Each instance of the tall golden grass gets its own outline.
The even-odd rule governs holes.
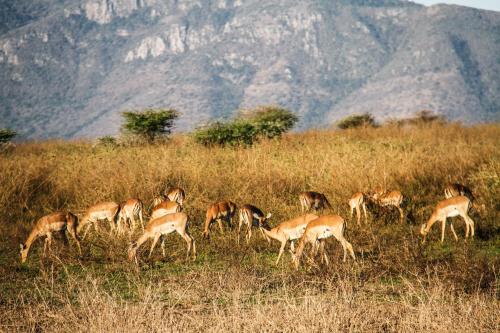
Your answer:
[[[417,127],[389,126],[373,129],[338,131],[314,131],[286,135],[280,140],[263,141],[250,148],[206,148],[193,143],[189,137],[180,134],[162,145],[120,147],[113,149],[92,146],[89,142],[49,142],[20,144],[14,151],[0,156],[0,306],[0,331],[179,331],[183,330],[238,331],[494,331],[499,329],[498,300],[500,169],[499,124],[465,127],[455,124]],[[35,244],[25,266],[19,266],[18,244],[24,241],[37,218],[55,210],[70,210],[79,214],[96,202],[140,197],[146,204],[168,186],[179,186],[187,190],[186,208],[199,253],[196,262],[184,262],[184,241],[171,235],[168,241],[168,256],[164,260],[158,250],[151,260],[146,260],[143,249],[139,271],[125,259],[129,239],[95,234],[83,243],[84,255],[80,258],[75,250],[56,245],[52,256],[41,257],[41,243]],[[241,205],[249,202],[273,214],[271,225],[300,214],[298,194],[305,189],[326,193],[335,213],[348,219],[347,235],[359,259],[342,264],[340,246],[332,239],[327,250],[332,259],[330,268],[309,264],[297,272],[290,264],[289,256],[277,267],[273,266],[279,244],[269,245],[256,234],[250,245],[236,246],[234,231],[221,236],[215,227],[210,242],[201,238],[205,210],[215,200],[230,199]],[[475,240],[465,244],[463,223],[457,223],[461,240],[455,244],[448,233],[444,244],[438,243],[438,230],[432,230],[427,244],[420,244],[419,227],[430,215],[436,202],[443,199],[443,186],[450,181],[468,184],[486,211],[473,213],[477,227]],[[404,193],[405,224],[399,224],[397,211],[372,207],[368,224],[360,227],[349,218],[347,200],[355,191],[366,191],[378,185]]]

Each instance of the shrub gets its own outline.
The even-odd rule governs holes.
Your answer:
[[[138,136],[151,143],[158,137],[162,136],[164,137],[170,135],[175,119],[178,118],[179,114],[176,110],[171,109],[165,110],[160,110],[148,109],[148,110],[137,112],[130,112],[132,111],[123,112],[123,116],[125,121],[122,127],[122,132]]]
[[[375,119],[373,117],[370,113],[364,113],[366,114],[356,115],[351,115],[344,118],[337,122],[337,127],[341,129],[345,129],[363,127],[375,127],[376,125]]]
[[[0,129],[0,144],[4,144],[10,142],[17,134],[17,132],[7,128],[3,128],[5,129]]]
[[[116,138],[111,136],[105,136],[97,139],[96,146],[99,147],[103,147],[109,149],[113,149],[119,146],[118,142]]]
[[[250,146],[261,137],[272,138],[276,138],[281,136],[285,132],[292,128],[299,118],[286,109],[274,106],[263,106],[255,109],[240,111],[239,117],[231,121],[225,123],[221,122],[216,122],[204,127],[199,128],[192,134],[195,141],[206,146],[210,146],[217,145],[222,146],[226,145],[235,146]]]
[[[390,120],[385,124],[392,125],[396,125],[400,126],[409,125],[424,125],[432,123],[438,123],[442,124],[446,123],[446,119],[442,116],[437,114],[430,110],[422,110],[417,112],[416,112],[414,116],[409,118],[405,118],[396,120]]]

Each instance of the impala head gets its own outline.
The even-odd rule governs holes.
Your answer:
[[[27,246],[23,243],[24,244],[20,244],[20,251],[21,259],[21,263],[25,263],[28,254],[28,250]]]

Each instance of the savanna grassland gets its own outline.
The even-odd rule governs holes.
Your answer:
[[[0,158],[0,331],[66,332],[251,331],[282,332],[340,331],[359,332],[494,332],[500,329],[499,271],[500,263],[500,124],[467,127],[435,124],[424,127],[403,128],[386,126],[381,128],[343,131],[316,131],[286,135],[280,140],[263,141],[249,148],[206,148],[196,144],[187,136],[175,136],[167,144],[110,148],[96,147],[86,142],[50,142],[21,144]],[[56,239],[51,256],[42,257],[42,240],[35,243],[25,265],[19,263],[19,244],[25,240],[37,218],[56,210],[70,210],[81,215],[87,206],[103,201],[139,197],[146,203],[168,186],[180,186],[186,190],[185,210],[190,217],[190,230],[196,241],[198,256],[195,261],[185,261],[185,242],[176,234],[167,238],[167,257],[163,259],[160,248],[147,260],[148,243],[140,248],[140,268],[127,261],[128,238],[92,233],[82,243],[83,255],[79,256],[71,239],[68,249]],[[272,214],[271,226],[300,214],[298,194],[306,189],[326,193],[334,212],[348,219],[346,237],[353,245],[358,260],[342,263],[342,247],[333,239],[328,240],[329,268],[306,260],[298,271],[293,268],[289,254],[275,267],[279,243],[269,244],[256,232],[249,245],[236,246],[236,229],[222,235],[213,225],[210,241],[201,237],[206,208],[216,200],[231,199],[239,205],[251,203]],[[448,228],[444,244],[439,243],[439,225],[434,226],[425,244],[421,244],[420,225],[428,219],[437,201],[443,200],[443,187],[451,181],[469,185],[485,210],[470,213],[476,224],[476,239],[464,243],[464,221],[454,218],[460,240],[455,243]],[[378,185],[404,193],[405,222],[401,224],[396,210],[371,207],[367,225],[357,226],[349,217],[347,199],[355,192],[368,190]]]

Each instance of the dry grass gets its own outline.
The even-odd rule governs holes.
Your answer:
[[[111,150],[95,148],[85,142],[51,142],[24,144],[0,158],[0,316],[0,331],[265,331],[499,331],[499,296],[498,292],[500,172],[499,125],[487,125],[465,128],[458,125],[434,125],[422,128],[385,127],[360,131],[326,132],[315,131],[285,136],[281,141],[266,141],[248,149],[218,148],[209,149],[193,144],[186,136],[178,136],[166,145],[122,148]],[[252,203],[273,214],[273,224],[299,214],[298,193],[307,189],[325,193],[338,214],[348,218],[347,198],[356,191],[369,189],[383,184],[388,189],[400,189],[405,196],[406,223],[399,225],[397,211],[372,210],[368,226],[358,227],[354,221],[348,223],[347,236],[360,260],[341,264],[341,247],[334,241],[329,242],[328,251],[332,258],[330,268],[308,265],[296,273],[291,266],[288,256],[275,268],[278,243],[269,246],[257,235],[248,246],[236,247],[234,230],[222,237],[214,227],[211,241],[202,241],[201,234],[205,208],[214,201],[226,198],[241,204]],[[144,258],[138,271],[126,261],[127,238],[119,239],[105,235],[93,235],[83,243],[84,255],[79,258],[74,249],[66,251],[59,244],[51,257],[41,257],[41,242],[35,243],[27,265],[19,266],[18,244],[24,241],[36,219],[53,210],[66,209],[79,213],[89,206],[100,201],[140,197],[147,203],[169,184],[183,187],[187,192],[186,207],[199,253],[196,262],[184,262],[184,241],[172,235],[168,243],[169,256],[164,260],[158,249],[150,262]],[[428,244],[420,245],[418,230],[442,195],[443,186],[451,180],[470,185],[487,212],[473,214],[477,227],[477,238],[468,244],[452,241],[449,232],[444,244],[438,243],[438,228],[431,231]],[[460,237],[464,235],[463,223],[457,222]]]

